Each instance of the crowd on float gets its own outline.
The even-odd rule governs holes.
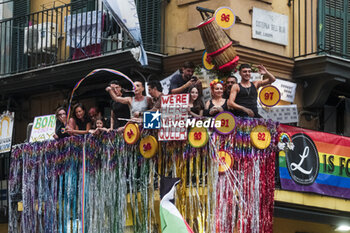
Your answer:
[[[259,73],[265,77],[261,80],[255,81],[251,81],[252,67],[248,64],[241,64],[239,67],[239,73],[241,77],[241,81],[239,84],[236,77],[232,75],[226,78],[225,82],[216,78],[210,83],[211,99],[203,104],[202,84],[200,80],[194,76],[195,65],[191,62],[185,62],[180,70],[180,73],[173,76],[170,82],[169,94],[178,94],[189,93],[188,115],[197,118],[214,116],[223,111],[231,111],[235,116],[244,117],[252,117],[259,118],[257,103],[258,88],[275,82],[275,77],[262,65],[258,66]],[[95,107],[91,107],[87,112],[84,105],[80,103],[76,103],[72,109],[72,116],[68,119],[65,107],[59,107],[56,111],[56,128],[54,138],[57,139],[74,135],[78,135],[90,133],[97,135],[103,132],[114,130],[122,132],[128,121],[142,122],[142,116],[144,111],[154,111],[161,110],[161,98],[163,89],[159,80],[153,80],[147,83],[150,97],[144,95],[145,88],[144,83],[140,80],[134,80],[135,88],[133,97],[125,96],[122,85],[117,81],[110,82],[106,89],[111,98],[111,116],[107,126],[101,112]]]

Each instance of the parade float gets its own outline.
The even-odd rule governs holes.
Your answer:
[[[236,117],[229,112],[222,112],[213,118],[203,119],[187,119],[188,94],[162,96],[162,107],[160,112],[149,112],[144,115],[143,124],[129,122],[121,135],[115,131],[96,136],[92,135],[73,136],[58,140],[51,140],[15,145],[12,149],[9,182],[9,232],[17,233],[54,232],[64,233],[79,232],[133,232],[138,233],[145,232],[272,232],[275,179],[275,161],[279,141],[287,143],[290,138],[278,131],[278,123],[266,119],[243,118]],[[238,60],[230,40],[225,39],[218,46],[213,46],[210,38],[203,39],[209,52],[204,60],[209,63],[213,60],[218,69],[231,69],[237,65]],[[232,23],[233,14],[224,9],[218,9],[216,16],[208,19],[198,26],[203,37],[213,35],[212,30],[220,31],[213,20],[219,17],[226,23]],[[175,209],[170,203],[173,197],[161,192],[165,177],[179,178],[167,191],[175,192]],[[118,71],[107,69],[101,69],[93,71],[75,85],[69,103],[71,103],[75,91],[85,79],[102,70],[113,73],[133,83],[127,76]],[[261,99],[268,102],[265,106],[272,106],[269,101],[277,102],[269,94],[276,90],[269,90]]]

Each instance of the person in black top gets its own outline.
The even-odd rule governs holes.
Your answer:
[[[65,125],[67,122],[67,115],[66,111],[63,107],[59,107],[56,111],[55,113],[56,117],[56,122],[55,133],[53,137],[56,139],[60,139],[65,137],[69,137],[70,135],[66,132],[65,131]]]
[[[197,90],[199,89],[195,86],[191,86],[189,89],[190,98],[189,99],[189,105],[188,112],[190,116],[199,118],[203,116],[204,105],[202,99],[202,93]]]
[[[171,78],[170,83],[169,94],[175,94],[188,93],[188,90],[190,86],[195,85],[199,91],[200,92],[202,92],[202,84],[200,80],[197,77],[193,76],[195,67],[194,63],[186,61],[183,65],[181,69],[181,73],[175,75]]]
[[[86,110],[83,104],[79,103],[78,103],[73,106],[73,115],[69,120],[68,126],[66,130],[69,134],[74,135],[76,135],[87,134],[91,128],[91,121],[87,114]]]
[[[224,91],[223,98],[228,99],[229,99],[231,89],[233,85],[237,83],[237,79],[234,75],[230,75],[229,78],[228,76],[225,82]]]
[[[251,82],[250,80],[251,76],[251,66],[248,64],[242,64],[239,69],[240,74],[242,79],[240,84],[234,84],[231,89],[230,96],[228,103],[228,108],[233,109],[234,115],[244,117],[248,116],[251,117],[260,117],[258,113],[257,104],[257,94],[258,96],[257,90],[261,87],[272,83],[277,79],[262,65],[258,65],[259,73],[264,76],[267,75],[267,79],[260,80]]]
[[[129,105],[118,102],[111,100],[111,120],[110,129],[118,129],[120,132],[126,124],[128,122],[125,120],[119,120],[118,118],[130,119],[130,112]],[[122,97],[122,88],[119,82],[114,80],[109,83],[109,86],[116,96],[121,97]]]
[[[223,98],[223,83],[221,80],[215,79],[210,84],[212,99],[206,102],[205,109],[206,110],[205,113],[207,116],[214,116],[221,112],[226,111],[227,111],[227,100]]]

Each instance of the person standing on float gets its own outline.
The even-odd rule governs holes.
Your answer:
[[[257,97],[258,93],[257,90],[261,87],[268,85],[274,82],[276,79],[273,74],[272,74],[262,65],[258,65],[259,73],[264,76],[267,76],[267,79],[260,80],[251,82],[251,66],[248,64],[242,64],[239,69],[239,73],[241,77],[241,82],[238,84],[234,84],[231,89],[230,96],[228,102],[228,107],[233,110],[234,115],[242,117],[260,117],[258,113],[257,104]]]

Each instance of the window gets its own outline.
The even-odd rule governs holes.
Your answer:
[[[6,62],[7,58],[7,54],[9,54],[11,49],[10,46],[11,30],[11,26],[9,22],[4,22],[0,23],[0,36],[1,34],[0,43],[0,74],[7,73],[10,71],[11,62]],[[13,16],[13,1],[5,0],[0,0],[0,21],[3,20],[14,17]]]
[[[349,21],[350,5],[348,0],[320,0],[319,29],[319,47],[327,51],[328,53],[346,57],[350,56],[350,23]]]
[[[161,44],[161,36],[162,32],[161,27],[161,13],[162,5],[161,0],[135,0],[136,3],[139,19],[141,31],[144,47],[146,51],[156,52],[160,53],[162,49]]]

